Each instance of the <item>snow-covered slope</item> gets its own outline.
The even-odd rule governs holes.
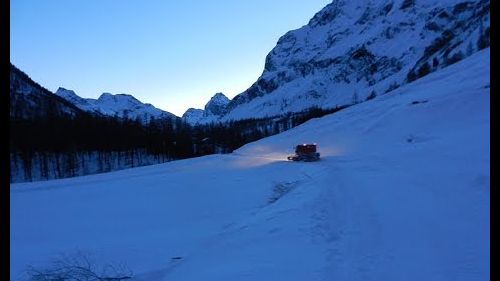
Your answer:
[[[86,99],[79,96],[72,90],[64,89],[66,88],[59,87],[55,93],[57,95],[63,98],[69,102],[70,102],[79,108],[86,111],[93,112],[100,112],[95,104],[95,99]]]
[[[148,123],[152,118],[157,119],[173,119],[177,117],[173,114],[159,109],[148,103],[144,104],[131,95],[125,94],[119,94],[115,95],[108,93],[103,93],[98,99],[82,98],[76,95],[74,91],[60,88],[55,93],[81,109],[89,112],[98,113],[109,116],[115,116],[121,118],[126,118],[135,120],[138,119],[143,123]]]
[[[113,95],[109,93],[103,93],[95,102],[96,105],[101,113],[108,115],[118,116],[119,117],[133,119],[139,119],[144,122],[148,122],[152,118],[160,119],[163,118],[175,118],[174,114],[161,110],[148,103],[144,104],[132,96],[125,94],[121,94]]]
[[[490,108],[489,47],[466,59],[387,94],[319,119],[315,119],[284,133],[249,144],[229,155],[216,155],[109,173],[68,179],[11,185],[10,206],[10,248],[11,280],[19,280],[26,265],[43,266],[62,253],[72,256],[79,251],[93,254],[98,265],[124,263],[134,272],[138,280],[289,280],[490,280]],[[322,161],[309,163],[288,162],[284,160],[296,143],[318,142]]]
[[[50,116],[68,116],[72,118],[77,116],[83,113],[78,107],[54,94],[34,81],[26,74],[10,63],[10,118],[31,119]]]
[[[395,88],[426,73],[439,69],[473,53],[489,44],[489,13],[489,0],[464,1],[460,0],[370,0],[353,1],[335,0],[312,18],[308,24],[298,29],[290,31],[280,38],[276,46],[267,56],[264,70],[260,78],[248,89],[234,98],[227,107],[228,113],[220,121],[278,115],[288,112],[297,112],[313,106],[332,107],[364,101],[372,93],[380,95]],[[486,41],[479,45],[479,34]]]
[[[227,113],[227,106],[230,102],[229,98],[228,98],[222,93],[216,93],[205,106],[204,110],[192,108],[190,108],[183,114],[182,118],[188,123],[192,125],[201,124],[205,124],[219,120],[223,115]]]

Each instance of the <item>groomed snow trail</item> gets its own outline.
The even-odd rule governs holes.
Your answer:
[[[93,254],[99,263],[125,262],[136,274],[138,280],[452,280],[489,280],[490,203],[489,140],[490,105],[489,48],[464,60],[373,100],[346,109],[332,115],[310,121],[290,131],[246,145],[231,155],[216,155],[158,165],[70,179],[11,185],[11,280],[21,280],[26,264],[43,265],[59,254],[82,250]],[[284,161],[296,143],[317,142],[323,159],[319,162],[301,163]]]

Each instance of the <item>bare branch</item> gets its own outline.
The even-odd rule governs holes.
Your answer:
[[[58,259],[52,261],[51,265],[46,268],[37,268],[33,266],[28,266],[27,273],[30,281],[110,281],[133,280],[133,276],[132,271],[122,265],[118,267],[111,264],[104,265],[99,271],[99,266],[94,262],[88,254],[79,252],[72,256],[63,255]]]

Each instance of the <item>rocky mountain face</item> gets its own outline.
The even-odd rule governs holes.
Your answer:
[[[230,101],[224,94],[220,93],[216,93],[205,106],[205,110],[208,114],[217,115],[222,115],[226,113],[226,108]]]
[[[204,110],[200,109],[190,108],[183,114],[182,118],[188,123],[192,125],[200,124],[204,124],[208,123],[213,122],[219,119],[225,114],[227,113],[227,106],[230,102],[230,99],[226,97],[223,93],[216,93],[205,106]]]
[[[32,119],[51,116],[66,116],[72,118],[84,113],[78,107],[56,95],[41,86],[30,78],[23,72],[10,63],[10,119]]]
[[[56,92],[57,95],[72,103],[79,108],[88,112],[121,118],[136,119],[140,120],[143,124],[147,123],[153,119],[173,119],[178,118],[173,114],[159,109],[148,103],[142,103],[133,96],[125,94],[119,94],[115,95],[108,93],[103,93],[98,99],[82,98],[76,95],[74,91],[60,88]]]
[[[315,106],[327,108],[357,103],[391,91],[403,84],[410,82],[438,69],[445,67],[489,45],[490,0],[467,1],[459,0],[367,0],[354,1],[335,0],[319,12],[303,27],[288,32],[279,39],[275,48],[267,55],[264,70],[260,78],[245,91],[232,99],[225,108],[226,113],[219,117],[216,121],[224,121],[280,115],[289,112],[296,112]]]

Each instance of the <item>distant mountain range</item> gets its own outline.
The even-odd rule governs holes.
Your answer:
[[[118,94],[114,95],[109,93],[104,93],[97,99],[87,98],[83,98],[75,94],[75,91],[59,88],[55,94],[72,103],[82,110],[93,113],[96,113],[108,116],[114,116],[120,118],[126,118],[135,120],[139,120],[143,123],[147,123],[152,119],[169,119],[176,118],[176,116],[169,112],[159,109],[148,103],[143,103],[131,95],[123,94]]]
[[[10,114],[11,118],[18,118],[27,119],[40,117],[44,117],[51,114],[73,117],[83,114],[90,114],[137,120],[144,124],[148,123],[153,119],[176,119],[178,117],[171,113],[159,109],[148,103],[142,103],[131,95],[123,94],[113,95],[109,93],[103,93],[98,99],[84,98],[77,95],[74,91],[60,88],[54,93],[44,88],[34,81],[26,74],[11,64],[10,69]]]

